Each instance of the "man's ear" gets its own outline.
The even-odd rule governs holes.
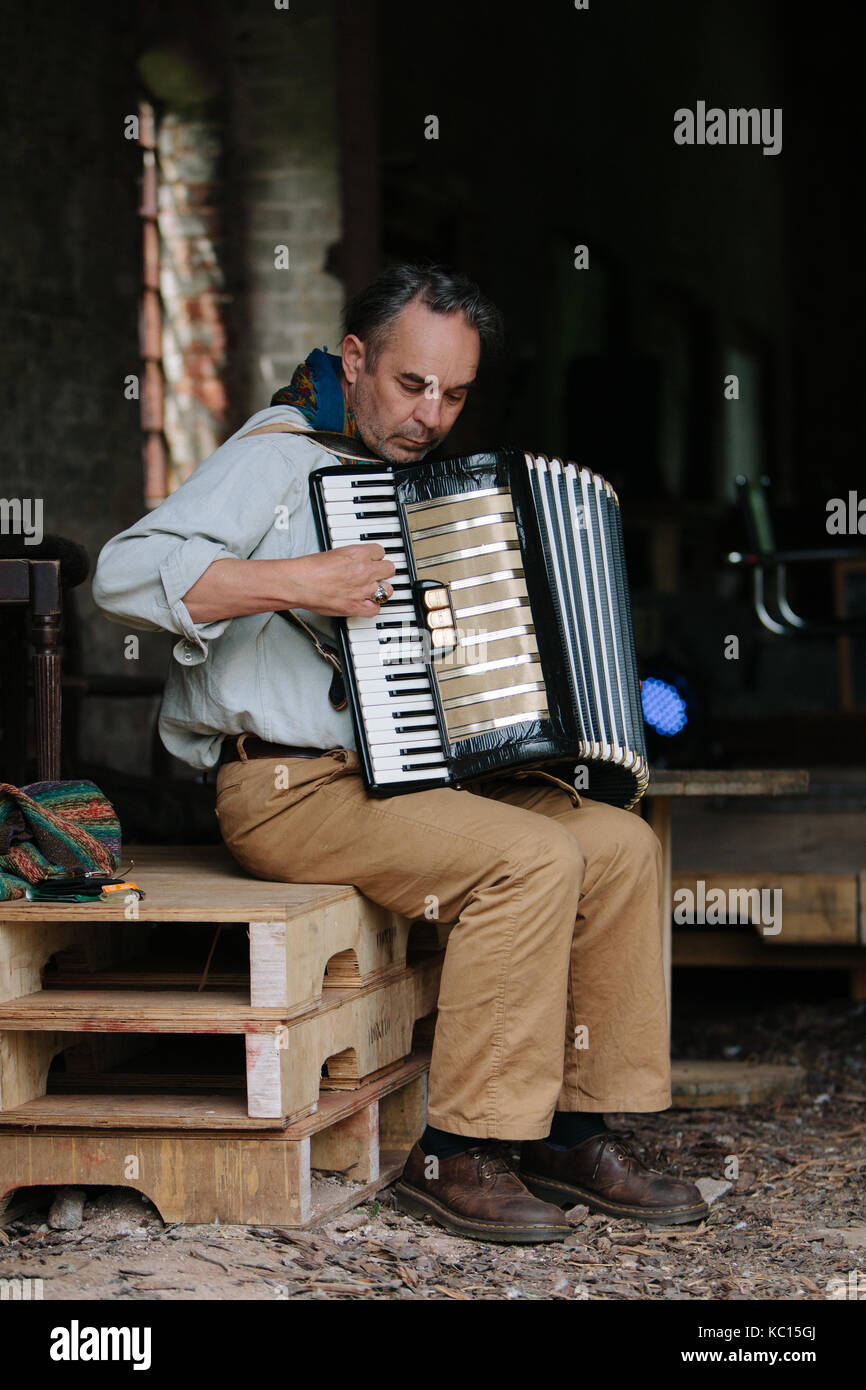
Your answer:
[[[342,341],[342,367],[345,378],[351,384],[355,382],[363,369],[365,358],[365,350],[363,342],[356,336],[352,334],[347,334]]]

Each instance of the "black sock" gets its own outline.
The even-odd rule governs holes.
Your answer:
[[[558,1148],[571,1148],[589,1137],[606,1132],[607,1128],[602,1114],[591,1112],[565,1112],[555,1111],[546,1143]]]
[[[475,1137],[456,1134],[427,1125],[419,1141],[422,1150],[426,1156],[434,1155],[440,1159],[444,1159],[458,1154],[483,1141]]]

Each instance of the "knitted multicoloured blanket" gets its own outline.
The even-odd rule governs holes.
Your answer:
[[[37,782],[22,788],[0,783],[0,901],[24,897],[28,885],[43,877],[58,877],[90,870],[113,875],[120,861],[121,828],[113,807],[98,787],[90,781]]]

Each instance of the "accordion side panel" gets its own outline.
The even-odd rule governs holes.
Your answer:
[[[618,577],[617,596],[623,645],[625,649],[627,663],[634,672],[634,679],[629,681],[627,686],[630,747],[635,749],[640,763],[639,776],[641,795],[648,784],[649,775],[646,759],[646,741],[639,681],[637,677],[637,663],[629,591],[627,582],[621,514],[618,503],[614,506],[612,532],[612,548],[615,569]]]
[[[618,544],[619,507],[608,488],[601,497],[601,511],[603,522],[604,562],[608,576],[607,594],[614,647],[614,689],[617,724],[623,748],[632,752],[632,763],[637,759],[642,743],[642,729],[636,727],[630,693],[636,683],[629,679],[629,671],[637,666],[630,644],[630,621],[626,622],[622,603],[624,578]]]

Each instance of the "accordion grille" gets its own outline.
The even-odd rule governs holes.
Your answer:
[[[648,780],[642,715],[624,563],[619,503],[613,490],[603,478],[588,469],[529,455],[525,456],[544,550],[552,597],[563,638],[567,670],[586,758],[633,771],[641,793]]]
[[[450,742],[548,716],[548,706],[510,490],[500,486],[406,505],[406,520],[418,579],[432,578],[449,585],[459,639],[453,651],[438,654],[432,666]]]

